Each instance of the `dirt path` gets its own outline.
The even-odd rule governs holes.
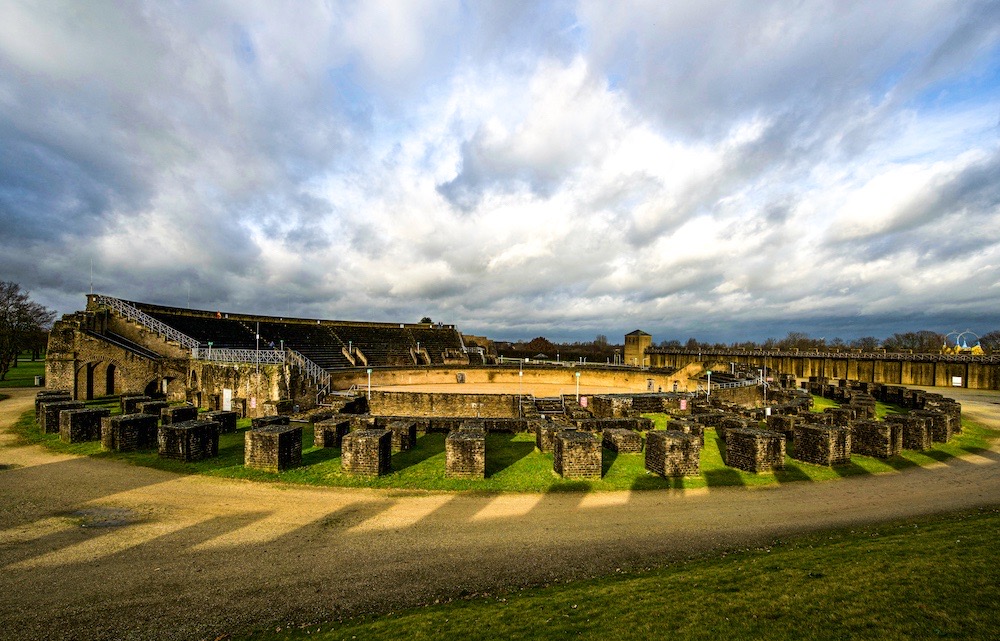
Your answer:
[[[37,447],[17,447],[5,428],[0,433],[0,639],[165,639],[212,638],[279,621],[296,624],[365,611],[383,611],[464,594],[612,572],[617,568],[649,565],[711,549],[764,542],[792,533],[1000,503],[1000,450],[971,455],[926,469],[822,483],[797,482],[763,490],[728,488],[694,491],[619,492],[603,494],[483,495],[306,488],[184,476],[104,460],[51,455]],[[1000,393],[965,400],[968,414],[1000,426]],[[34,390],[23,390],[0,404],[0,428],[4,428],[32,404]]]

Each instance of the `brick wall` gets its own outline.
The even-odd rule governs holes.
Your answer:
[[[602,454],[600,441],[589,434],[572,431],[562,431],[556,435],[553,443],[554,463],[553,468],[556,473],[566,478],[600,478],[602,473]]]
[[[245,431],[245,465],[252,468],[275,472],[280,472],[299,465],[302,459],[302,427],[287,425],[269,425]]]
[[[696,476],[700,474],[700,461],[701,443],[697,436],[676,431],[652,431],[647,434],[645,464],[645,469],[652,473],[668,477]]]

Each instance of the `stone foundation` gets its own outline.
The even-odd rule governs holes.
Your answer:
[[[852,426],[851,444],[852,452],[863,455],[886,459],[899,454],[903,447],[902,433],[902,424],[885,421],[862,420],[855,422]]]
[[[333,418],[314,423],[314,446],[320,448],[341,448],[343,439],[350,431],[350,421],[345,417]]]
[[[730,430],[727,436],[725,452],[725,461],[726,465],[749,472],[756,473],[784,469],[785,437],[777,432],[748,428]]]
[[[269,425],[245,431],[245,466],[273,472],[280,472],[300,465],[302,460],[302,430],[301,426],[283,425]]]
[[[161,425],[169,425],[196,420],[198,417],[198,408],[186,405],[181,405],[177,406],[169,406],[162,408],[160,416]]]
[[[102,418],[109,416],[111,411],[101,408],[88,408],[84,409],[61,410],[59,417],[60,423],[60,438],[63,442],[72,443],[101,440],[101,424]]]
[[[284,415],[274,415],[270,416],[264,416],[256,417],[251,419],[251,428],[256,429],[262,427],[274,425],[288,425],[290,421],[288,416]]]
[[[553,468],[556,473],[565,478],[600,478],[602,473],[602,456],[601,443],[590,434],[571,431],[561,431],[555,437],[553,444],[554,461]]]
[[[481,479],[485,478],[486,460],[486,429],[470,427],[449,433],[445,440],[446,448],[446,478]]]
[[[69,391],[63,390],[53,390],[49,391],[42,391],[37,393],[35,399],[35,421],[41,426],[41,405],[46,402],[73,401],[72,395]]]
[[[796,415],[772,415],[766,418],[768,430],[780,433],[786,438],[786,443],[794,438],[794,428],[799,419]]]
[[[652,473],[667,477],[696,476],[700,474],[700,459],[701,443],[697,436],[676,431],[654,431],[647,433],[645,464],[645,469]]]
[[[830,426],[799,424],[794,427],[794,444],[791,457],[811,464],[828,466],[849,463],[851,454],[851,435],[850,428],[843,426]]]
[[[417,427],[416,423],[411,421],[400,420],[390,422],[388,428],[392,435],[392,451],[406,451],[411,449],[416,445],[417,433]]]
[[[147,402],[153,400],[151,397],[144,395],[122,395],[119,399],[119,405],[121,413],[125,415],[136,413],[138,413],[138,403]]]
[[[190,462],[218,456],[219,434],[219,424],[211,421],[190,420],[180,422],[161,425],[158,431],[158,453],[160,457]]]
[[[536,446],[541,452],[545,453],[554,451],[554,441],[557,434],[565,427],[551,422],[541,421],[536,423],[535,431],[536,437]]]
[[[60,433],[60,412],[66,410],[71,410],[84,409],[84,403],[79,401],[43,401],[40,405],[40,420],[39,422],[40,430],[43,434]]]
[[[162,409],[169,407],[169,404],[165,401],[154,401],[142,401],[135,404],[135,413],[140,413],[154,415],[159,418],[162,414]]]
[[[614,428],[603,430],[602,437],[602,447],[620,453],[642,453],[642,438],[639,433],[628,429]]]
[[[718,435],[723,442],[727,442],[729,432],[740,429],[750,429],[749,422],[742,418],[729,415],[721,419],[716,429]]]
[[[361,429],[350,433],[343,437],[341,465],[344,473],[361,476],[380,476],[388,473],[391,468],[391,447],[392,435],[389,430],[369,429]]]
[[[701,444],[704,445],[704,430],[705,426],[701,423],[694,420],[676,418],[672,418],[667,422],[666,431],[677,431],[693,435],[698,437]]]
[[[150,415],[137,413],[135,414],[110,416],[101,419],[101,437],[102,449],[122,452],[156,448],[158,444],[158,417]]]
[[[914,416],[926,419],[930,430],[931,438],[932,442],[939,442],[944,443],[949,441],[953,434],[952,423],[951,416],[942,411],[932,410],[914,410],[909,413]]]
[[[201,419],[212,421],[218,423],[220,427],[220,433],[236,433],[238,416],[237,412],[233,411],[216,410],[203,413]]]
[[[932,445],[930,423],[928,419],[909,414],[888,414],[885,421],[901,425],[902,435],[902,445],[904,449],[920,451],[930,449]]]

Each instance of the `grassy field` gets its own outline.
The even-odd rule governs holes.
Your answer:
[[[34,376],[44,376],[45,372],[45,364],[44,359],[33,361],[19,359],[17,367],[9,370],[4,380],[0,382],[0,388],[29,387],[34,387]]]
[[[1000,537],[1000,511],[993,509],[808,535],[757,549],[732,551],[653,569],[507,593],[472,596],[465,600],[341,622],[306,625],[290,628],[281,623],[242,639],[274,641],[405,638],[411,640],[450,638],[505,639],[561,638],[628,639],[674,638],[698,640],[738,639],[819,640],[998,639],[1000,619],[996,605],[1000,597],[1000,563],[996,563],[995,546]]]
[[[831,467],[811,465],[786,456],[785,469],[771,473],[753,474],[723,465],[723,444],[714,430],[707,430],[700,460],[702,475],[693,478],[669,479],[645,472],[644,454],[618,454],[609,450],[603,451],[603,475],[601,479],[587,480],[562,479],[553,473],[553,455],[536,450],[533,434],[488,434],[487,478],[480,480],[445,479],[445,435],[432,433],[419,436],[415,449],[392,455],[392,473],[375,479],[355,477],[341,473],[339,449],[314,448],[312,428],[307,425],[303,431],[303,457],[301,466],[281,473],[265,472],[244,467],[244,431],[249,428],[249,419],[240,420],[237,433],[220,435],[219,457],[192,463],[162,459],[153,451],[130,453],[103,452],[99,443],[63,444],[55,434],[41,435],[34,423],[33,411],[22,416],[16,428],[23,440],[43,445],[57,451],[111,459],[180,473],[325,486],[492,492],[525,492],[687,489],[722,486],[764,486],[797,481],[821,481],[856,475],[887,473],[913,466],[924,465],[988,447],[988,439],[1000,435],[970,421],[963,421],[964,431],[951,441],[924,452],[907,451],[889,460],[855,455],[850,464]],[[89,402],[117,412],[117,397]],[[660,428],[664,425],[666,415],[648,415]]]

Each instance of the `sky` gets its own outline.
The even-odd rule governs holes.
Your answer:
[[[785,336],[790,331],[847,339],[918,330],[1000,330],[1000,2],[991,0],[861,1],[446,1],[254,2],[0,0],[0,280],[14,281],[60,315],[82,309],[89,291],[156,304],[290,317],[415,322],[426,316],[493,339],[591,340],[600,333],[614,340],[639,327],[659,340],[743,341]]]

